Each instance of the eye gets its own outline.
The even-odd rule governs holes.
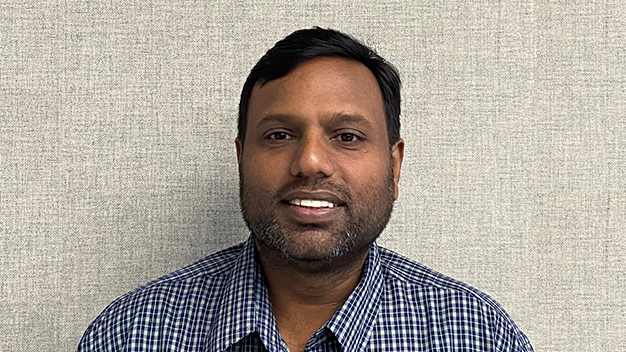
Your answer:
[[[355,134],[351,133],[343,133],[339,135],[340,140],[343,142],[353,142],[358,140],[358,138]]]
[[[352,149],[356,149],[361,148],[366,140],[362,133],[352,130],[345,131],[345,129],[342,131],[337,131],[333,139],[337,146],[343,148]]]
[[[267,138],[274,140],[284,140],[289,138],[290,137],[288,133],[286,132],[280,131],[276,131],[278,132],[273,132],[267,135]]]

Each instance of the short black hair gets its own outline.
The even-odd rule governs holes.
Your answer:
[[[315,27],[310,29],[303,29],[294,32],[278,42],[269,50],[265,54],[252,69],[243,87],[239,104],[238,133],[237,137],[243,146],[246,130],[249,102],[253,88],[258,82],[262,85],[268,82],[282,77],[288,74],[298,65],[307,60],[324,56],[336,56],[355,60],[365,65],[374,75],[380,87],[385,107],[386,122],[389,143],[392,147],[400,138],[400,88],[401,82],[397,69],[371,49],[350,36],[335,30]]]

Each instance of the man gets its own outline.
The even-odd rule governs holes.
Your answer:
[[[251,71],[242,91],[236,145],[240,179],[240,195],[243,217],[252,234],[247,242],[212,255],[188,267],[130,292],[110,305],[88,328],[78,348],[82,351],[476,351],[533,351],[528,340],[499,305],[487,295],[374,244],[388,221],[397,192],[405,142],[400,137],[400,82],[396,69],[371,50],[340,32],[316,28],[294,32],[268,51]]]

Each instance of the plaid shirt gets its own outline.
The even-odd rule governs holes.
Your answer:
[[[119,298],[106,308],[86,331],[79,345],[78,351],[209,351],[289,351],[277,330],[260,265],[256,259],[254,242],[251,236],[247,242],[214,254],[188,267],[156,280]],[[374,244],[370,249],[360,282],[344,304],[327,323],[314,334],[307,343],[305,351],[524,351],[529,352],[533,350],[527,338],[516,326],[507,314],[492,298],[467,285],[444,276],[395,253]]]

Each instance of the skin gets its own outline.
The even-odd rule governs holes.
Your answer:
[[[398,197],[398,183],[404,147],[402,139],[390,147],[387,134],[384,104],[378,83],[369,69],[357,61],[335,57],[322,57],[305,61],[284,77],[254,87],[250,100],[245,143],[235,140],[240,172],[242,210],[247,224],[255,234],[258,252],[279,331],[291,351],[303,351],[307,341],[339,308],[358,284],[368,249],[387,223],[393,202]],[[329,208],[312,208],[289,204],[287,201],[300,198],[328,200],[339,206]]]

